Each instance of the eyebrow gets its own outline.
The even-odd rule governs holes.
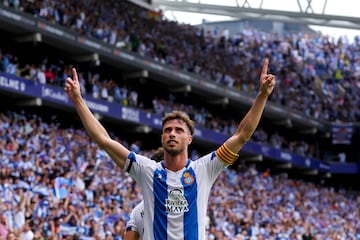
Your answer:
[[[168,127],[162,128],[165,130],[173,129],[178,130],[184,130],[184,127],[175,126],[175,127],[170,126]]]

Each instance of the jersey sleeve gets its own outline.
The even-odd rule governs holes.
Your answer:
[[[147,174],[147,172],[153,172],[153,169],[155,169],[158,163],[151,159],[142,155],[139,155],[134,152],[130,152],[130,153],[126,161],[123,169],[127,172],[139,183],[142,176]]]
[[[215,151],[206,155],[205,155],[194,161],[196,168],[203,170],[206,174],[210,182],[214,182],[223,169],[225,169],[228,165],[226,164],[217,157]]]
[[[143,201],[135,207],[132,211],[130,215],[130,218],[126,225],[126,231],[133,231],[137,232],[141,237],[143,233],[143,226],[144,208],[144,203]]]
[[[136,212],[132,211],[130,217],[130,218],[126,225],[126,231],[134,231],[139,233],[139,230],[136,224],[135,217],[135,213]]]

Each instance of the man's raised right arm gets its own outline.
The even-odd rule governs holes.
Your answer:
[[[68,96],[72,101],[81,120],[83,125],[91,139],[98,144],[100,148],[104,149],[117,165],[121,168],[123,168],[130,151],[121,144],[110,137],[106,130],[96,118],[90,110],[81,95],[77,72],[74,67],[72,70],[73,79],[69,77],[66,79],[65,90]]]

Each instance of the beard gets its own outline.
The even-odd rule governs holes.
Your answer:
[[[181,153],[182,151],[182,149],[179,149],[166,146],[163,146],[165,153],[166,151],[169,155],[174,156],[175,156]]]

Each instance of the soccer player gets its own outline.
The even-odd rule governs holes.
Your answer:
[[[104,149],[118,166],[128,172],[140,185],[144,199],[144,239],[149,240],[171,240],[178,239],[205,240],[205,222],[208,198],[212,185],[222,170],[236,161],[238,157],[238,153],[254,132],[260,120],[267,101],[275,86],[275,76],[267,73],[269,61],[266,59],[261,70],[259,91],[251,107],[239,124],[234,134],[227,139],[219,148],[193,161],[188,160],[188,147],[193,140],[194,128],[194,123],[185,113],[177,111],[166,114],[162,120],[162,127],[161,142],[164,149],[164,160],[158,163],[146,157],[131,151],[121,144],[110,137],[106,130],[91,112],[81,95],[76,69],[72,69],[73,78],[66,78],[65,90],[72,101],[83,124],[91,139],[97,143],[100,148]]]
[[[130,220],[127,222],[126,227],[125,233],[124,240],[139,240],[143,239],[144,227],[144,201],[141,201],[132,211],[130,216]]]

